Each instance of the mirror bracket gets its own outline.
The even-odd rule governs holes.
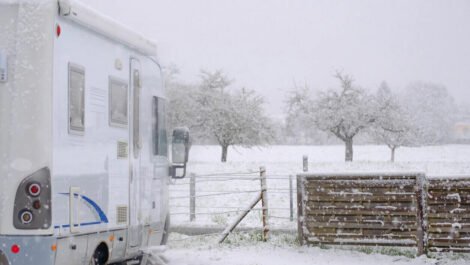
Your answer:
[[[189,129],[185,127],[178,127],[173,130],[172,151],[172,164],[170,167],[170,176],[174,179],[183,179],[186,175],[186,166],[188,161],[189,151]],[[183,173],[182,176],[177,176],[176,173],[177,169],[183,169]]]
[[[181,179],[185,178],[186,174],[186,164],[180,165],[182,164],[174,164],[170,166],[170,176],[174,179]],[[184,169],[183,170],[183,174],[181,176],[177,176],[176,174],[176,170],[180,168]]]

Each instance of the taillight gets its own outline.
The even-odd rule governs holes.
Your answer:
[[[33,202],[33,208],[37,210],[40,209],[41,205],[40,201],[37,200]]]
[[[52,214],[51,211],[51,176],[49,168],[45,167],[32,173],[23,179],[18,186],[15,198],[13,214],[13,224],[16,229],[47,229],[51,227]]]
[[[32,222],[33,220],[33,216],[32,212],[31,212],[28,210],[24,210],[20,215],[20,221],[24,224],[28,224]]]
[[[20,249],[18,245],[14,245],[11,247],[11,251],[15,254],[19,252],[20,250]]]
[[[35,197],[39,195],[41,191],[41,188],[39,184],[37,183],[33,183],[29,185],[28,188],[29,195],[33,196]]]

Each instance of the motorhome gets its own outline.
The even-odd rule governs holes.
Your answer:
[[[55,264],[80,264],[145,263],[145,249],[165,243],[169,223],[168,200],[168,185],[172,177],[184,177],[188,153],[188,130],[181,127],[172,133],[172,159],[169,158],[169,137],[165,123],[166,100],[164,96],[160,65],[156,56],[156,45],[136,32],[74,0],[0,0],[0,265]]]

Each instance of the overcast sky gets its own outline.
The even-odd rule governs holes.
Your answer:
[[[155,40],[158,45],[159,58],[163,65],[175,64],[182,70],[182,78],[191,81],[196,80],[200,68],[211,70],[222,69],[236,80],[236,86],[254,89],[266,96],[267,108],[273,116],[281,114],[285,95],[293,86],[294,81],[300,84],[307,83],[312,89],[324,89],[337,86],[337,82],[331,76],[337,68],[355,77],[357,84],[370,89],[376,89],[382,80],[386,80],[393,89],[404,89],[409,82],[418,80],[434,82],[445,85],[458,101],[470,101],[470,1],[391,0],[387,1],[373,0],[368,1],[256,0],[82,0],[87,4]]]

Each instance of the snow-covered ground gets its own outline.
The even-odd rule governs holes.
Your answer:
[[[168,265],[283,265],[289,264],[296,265],[357,265],[361,264],[400,265],[424,265],[428,264],[441,265],[462,265],[470,263],[470,256],[462,254],[444,254],[416,257],[414,249],[385,247],[357,247],[337,246],[333,247],[327,246],[318,247],[308,246],[299,246],[295,240],[295,235],[290,234],[272,236],[267,243],[261,242],[258,236],[251,234],[236,233],[229,236],[226,243],[219,245],[214,243],[216,237],[190,237],[179,234],[171,234],[168,248],[163,255],[169,260]]]
[[[344,163],[344,146],[281,146],[255,147],[250,149],[238,147],[229,147],[228,163],[220,163],[220,146],[192,146],[190,153],[190,163],[189,170],[198,173],[207,173],[220,171],[229,172],[234,171],[241,172],[257,170],[259,166],[266,166],[268,171],[274,173],[293,174],[302,170],[302,155],[309,155],[309,171],[318,171],[355,170],[357,171],[416,170],[423,171],[431,175],[470,174],[470,145],[453,145],[418,147],[403,147],[396,150],[396,163],[390,163],[390,150],[385,146],[366,145],[362,146],[354,146],[354,163]]]
[[[289,185],[288,176],[302,171],[302,155],[309,155],[309,172],[348,172],[421,171],[434,176],[470,175],[470,145],[447,145],[413,148],[401,148],[397,150],[395,163],[388,162],[390,153],[388,148],[383,146],[355,146],[354,163],[344,163],[344,146],[273,146],[248,149],[238,147],[229,149],[228,163],[220,163],[220,148],[216,146],[193,146],[190,152],[189,172],[196,174],[196,220],[189,223],[189,178],[176,181],[170,188],[170,203],[172,223],[173,227],[198,228],[207,228],[206,233],[210,233],[213,228],[225,227],[238,214],[236,211],[246,206],[260,186],[258,173],[235,175],[229,174],[256,172],[261,165],[267,167],[270,226],[273,230],[286,229],[293,231],[289,235],[292,240],[282,244],[282,240],[276,239],[276,243],[270,242],[266,244],[256,241],[246,244],[230,243],[219,246],[214,244],[212,236],[188,237],[174,232],[170,238],[170,248],[166,254],[173,258],[170,264],[357,264],[371,264],[378,261],[384,264],[469,264],[470,260],[458,261],[459,257],[452,259],[437,260],[423,258],[411,259],[402,254],[396,256],[367,251],[352,251],[335,248],[327,249],[315,247],[300,247],[290,241],[295,241],[296,220],[289,221]],[[261,214],[258,209],[248,215],[239,226],[248,229],[261,227]],[[294,180],[294,212],[296,203]],[[234,234],[227,239],[232,243]]]

